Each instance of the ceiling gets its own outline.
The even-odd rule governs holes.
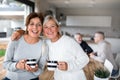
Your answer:
[[[87,8],[92,7],[95,8],[93,7],[98,8],[118,8],[120,5],[120,0],[46,0],[47,2],[54,6],[58,8]]]

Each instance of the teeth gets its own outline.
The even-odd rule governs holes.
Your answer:
[[[31,31],[36,34],[38,31]]]
[[[50,32],[48,34],[50,35],[54,33]]]

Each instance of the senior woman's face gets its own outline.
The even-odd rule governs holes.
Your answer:
[[[59,34],[58,36],[59,28],[53,20],[49,20],[49,21],[44,24],[46,25],[43,25],[43,31],[44,35],[48,38],[53,42],[55,42],[57,39],[58,41],[58,38]]]

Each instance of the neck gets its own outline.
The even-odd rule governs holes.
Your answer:
[[[55,42],[60,39],[61,35],[59,33],[58,35],[55,39],[51,39],[51,42]]]
[[[33,44],[39,41],[39,37],[34,38],[36,37],[32,37],[29,35],[24,35],[24,38],[27,43],[32,44]]]

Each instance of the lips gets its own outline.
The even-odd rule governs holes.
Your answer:
[[[40,33],[40,31],[36,30],[31,30],[30,32],[31,36],[36,37],[38,37]]]
[[[39,31],[32,31],[33,34],[38,34]]]

